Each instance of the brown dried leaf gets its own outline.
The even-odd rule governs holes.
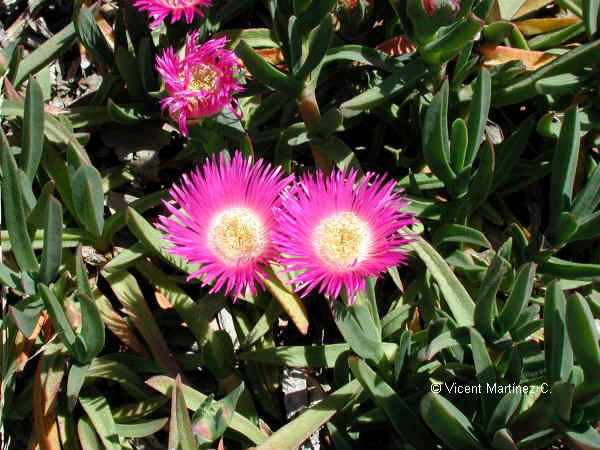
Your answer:
[[[169,309],[173,308],[173,306],[165,295],[164,295],[159,291],[155,291],[155,294],[157,302],[161,308],[162,309]]]
[[[579,17],[571,16],[570,17],[556,18],[540,18],[530,19],[514,23],[525,36],[531,36],[548,32],[561,29],[580,21]]]
[[[400,35],[385,41],[377,46],[376,48],[387,54],[392,56],[396,56],[416,51],[416,46],[411,43],[407,35]]]
[[[64,357],[57,351],[46,354],[46,351],[40,356],[34,380],[33,397],[34,434],[41,450],[60,450],[61,446],[59,440],[56,416],[56,399],[64,374]]]
[[[484,59],[484,66],[489,67],[503,64],[510,61],[520,60],[525,66],[526,70],[535,70],[554,60],[558,56],[548,53],[539,51],[525,50],[502,46],[485,45],[480,47],[480,52]]]
[[[515,19],[521,17],[539,9],[551,3],[554,0],[527,0],[519,9],[513,16],[512,19]]]
[[[267,48],[263,49],[256,49],[255,52],[268,62],[276,66],[281,69],[285,67],[285,60],[282,52],[280,48]]]
[[[29,358],[29,353],[42,328],[42,327],[47,319],[47,313],[43,310],[31,336],[27,338],[19,331],[16,338],[15,347],[15,354],[17,354],[16,361],[16,371],[18,372],[22,371]]]

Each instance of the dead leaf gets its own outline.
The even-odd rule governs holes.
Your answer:
[[[285,60],[282,52],[280,48],[266,48],[264,49],[259,49],[255,50],[257,54],[261,56],[264,60],[276,66],[281,67],[279,66],[285,67]]]
[[[19,331],[16,338],[15,345],[15,354],[17,354],[16,361],[16,369],[18,372],[22,371],[29,358],[29,353],[43,326],[48,317],[46,312],[43,310],[31,336],[26,337]]]
[[[480,47],[480,52],[484,59],[484,66],[489,67],[503,64],[512,61],[521,61],[527,70],[535,70],[541,67],[557,58],[555,55],[540,51],[525,50],[502,46],[485,45]]]
[[[554,0],[527,0],[517,11],[513,16],[512,19],[515,19],[524,16],[545,6],[551,3]]]
[[[411,43],[407,35],[400,35],[385,41],[377,46],[376,48],[389,55],[394,56],[402,55],[407,53],[411,53],[416,51],[416,46]]]
[[[542,18],[530,19],[514,23],[525,36],[531,36],[548,32],[561,29],[580,21],[579,17],[571,16],[572,17],[554,18]]]
[[[165,309],[164,310],[173,308],[173,306],[165,295],[164,295],[159,291],[155,291],[155,294],[157,302],[161,309]]]

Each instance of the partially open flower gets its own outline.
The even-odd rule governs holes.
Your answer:
[[[175,245],[169,251],[186,259],[189,263],[202,265],[197,271],[188,276],[188,280],[202,276],[204,284],[216,281],[211,292],[216,292],[225,287],[225,294],[232,292],[236,298],[249,286],[251,294],[256,292],[255,281],[264,288],[261,276],[265,276],[262,266],[274,258],[275,252],[272,237],[274,225],[273,206],[279,202],[279,193],[293,178],[283,176],[280,167],[274,168],[261,160],[254,163],[250,158],[245,159],[237,151],[231,161],[225,159],[222,152],[218,159],[213,155],[203,166],[182,177],[181,184],[172,186],[170,193],[181,209],[164,202],[173,217],[169,218],[161,216],[157,226],[167,234],[166,239]]]
[[[413,216],[401,210],[407,204],[395,189],[395,182],[370,173],[357,183],[357,172],[353,170],[347,176],[339,170],[326,177],[320,170],[316,175],[306,174],[294,189],[283,195],[281,211],[276,216],[278,225],[274,240],[282,256],[281,263],[286,266],[288,271],[301,271],[292,281],[303,296],[320,286],[319,292],[336,299],[344,286],[350,302],[354,301],[357,290],[364,291],[367,277],[377,276],[389,267],[403,263],[406,255],[399,249],[411,240],[400,233],[402,227],[415,223]]]
[[[171,14],[171,23],[178,21],[184,16],[187,24],[191,23],[195,13],[204,15],[200,7],[208,6],[212,6],[211,0],[138,0],[133,4],[141,11],[147,11],[153,20],[149,27],[154,28],[158,26]]]
[[[161,101],[163,109],[167,108],[174,119],[178,121],[179,127],[183,135],[188,136],[187,122],[197,120],[217,114],[224,108],[228,108],[237,115],[237,103],[232,95],[243,90],[236,77],[243,68],[234,52],[225,48],[227,42],[226,38],[213,39],[201,45],[198,44],[198,31],[190,34],[185,50],[185,54],[181,57],[175,54],[172,48],[168,48],[157,59],[157,69],[165,82],[165,86],[169,96]]]

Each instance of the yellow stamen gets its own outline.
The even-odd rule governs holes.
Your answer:
[[[209,245],[213,250],[226,264],[233,266],[247,261],[259,256],[264,250],[268,241],[268,237],[265,229],[259,217],[249,209],[241,207],[235,207],[225,210],[218,214],[212,221],[208,231],[208,241]]]
[[[192,69],[187,89],[198,92],[202,91],[206,91],[213,94],[218,88],[218,80],[221,74],[220,70],[216,67],[210,64],[200,64]]]
[[[315,228],[314,242],[319,256],[326,262],[335,268],[342,269],[352,266],[355,262],[359,263],[365,260],[368,256],[371,239],[368,224],[352,212],[344,212],[330,216],[324,220]]]

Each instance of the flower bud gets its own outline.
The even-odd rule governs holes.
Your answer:
[[[355,35],[360,33],[365,30],[372,15],[374,0],[338,0],[338,5],[336,10],[336,14],[340,22],[341,32],[347,35]]]
[[[423,45],[433,40],[438,30],[442,27],[447,26],[452,24],[460,10],[461,6],[458,0],[407,0],[407,15],[412,23],[414,39],[420,44]]]

